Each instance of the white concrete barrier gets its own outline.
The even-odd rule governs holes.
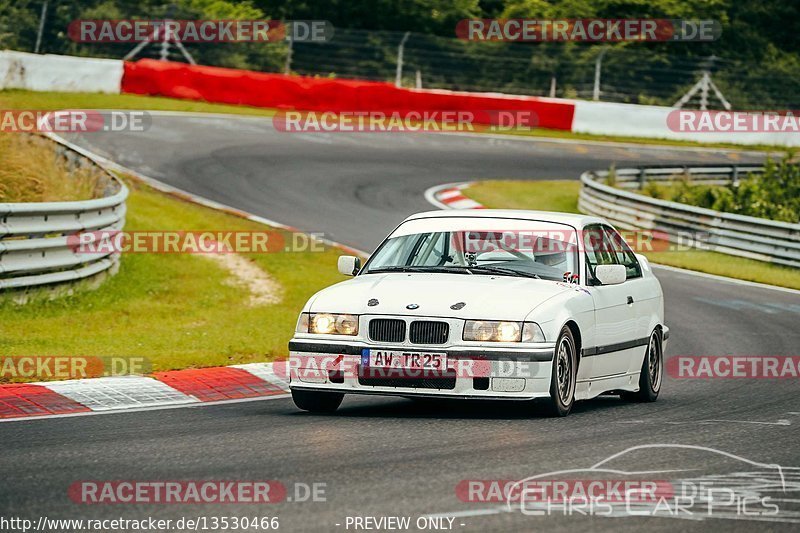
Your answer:
[[[36,91],[85,92],[120,93],[121,81],[123,73],[123,60],[51,55],[42,55],[6,50],[0,52],[0,89],[23,89]]]
[[[676,127],[670,128],[669,121],[670,113],[676,112],[675,108],[666,107],[577,100],[541,99],[575,106],[571,131],[578,133],[660,139],[752,145],[759,144],[785,146],[800,146],[800,132],[709,132],[679,131]],[[85,92],[120,93],[124,67],[123,60],[51,55],[39,55],[8,50],[0,52],[0,89],[24,89],[36,91]],[[526,98],[513,95],[491,95],[507,99]]]
[[[800,146],[800,132],[706,132],[676,131],[668,126],[669,113],[676,112],[675,108],[666,107],[574,100],[575,108],[572,127],[572,132],[600,135],[610,135],[703,142],[711,142],[750,145],[762,144],[767,145]]]

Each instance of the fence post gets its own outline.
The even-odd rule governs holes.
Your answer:
[[[593,91],[593,101],[600,101],[600,92],[601,71],[602,61],[603,57],[608,50],[608,47],[604,47],[600,52],[597,57],[595,63],[595,71]]]
[[[40,47],[44,28],[47,14],[48,2],[49,1],[45,0],[42,5],[39,24],[37,33],[37,37],[35,43],[34,53],[38,54],[40,50]]]
[[[395,84],[397,88],[402,86],[403,55],[404,51],[404,46],[410,35],[410,32],[406,32],[403,37],[399,45],[398,50],[397,58],[396,77]]]
[[[292,58],[293,54],[293,41],[291,33],[288,39],[288,46],[286,58],[284,68],[284,74],[289,75],[291,71]]]

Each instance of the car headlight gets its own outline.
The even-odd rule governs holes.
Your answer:
[[[522,338],[522,342],[546,342],[545,336],[541,328],[537,323],[533,322],[524,322],[523,325]]]
[[[358,318],[356,315],[346,314],[322,313],[301,313],[296,326],[296,332],[319,334],[348,335],[353,336],[358,333]]]
[[[466,320],[462,338],[466,341],[509,342],[545,342],[544,334],[538,324],[531,322],[493,321]]]

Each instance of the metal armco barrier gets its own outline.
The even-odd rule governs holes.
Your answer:
[[[102,247],[109,251],[98,253],[79,253],[74,246],[74,236],[87,231],[104,231],[121,230],[124,224],[128,189],[122,182],[91,160],[63,146],[56,144],[56,154],[64,159],[66,165],[83,167],[90,166],[100,174],[104,185],[104,197],[83,201],[28,203],[0,203],[0,290],[31,287],[75,281],[88,278],[106,271],[114,272],[118,266],[120,258],[118,253],[112,253],[110,246]],[[37,142],[56,143],[43,137],[37,137]]]
[[[678,176],[686,176],[695,183],[710,184],[729,184],[750,174],[763,173],[763,167],[753,166],[719,166],[651,167],[616,169],[616,188],[605,184],[609,171],[590,171],[581,175],[582,184],[578,204],[580,212],[604,217],[618,228],[628,230],[645,230],[660,233],[659,237],[682,246],[691,245],[698,248],[792,267],[800,268],[800,224],[783,222],[716,211],[649,197],[626,190],[638,187],[646,181],[669,181]]]

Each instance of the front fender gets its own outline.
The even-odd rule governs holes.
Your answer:
[[[579,328],[583,346],[593,345],[594,339],[594,303],[591,295],[582,285],[572,285],[570,290],[557,295],[537,306],[528,313],[525,320],[537,323],[541,326],[547,342],[555,342],[563,326],[570,321],[574,322]]]

